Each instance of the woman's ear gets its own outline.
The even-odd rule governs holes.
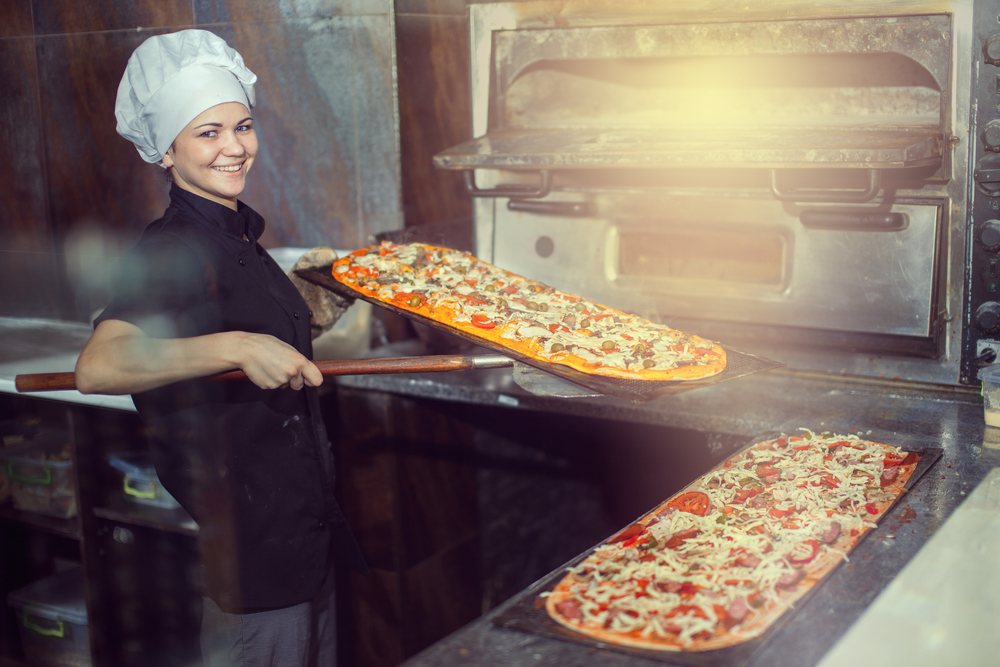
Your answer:
[[[174,166],[174,165],[171,153],[172,147],[164,154],[162,161],[163,165],[168,169]]]

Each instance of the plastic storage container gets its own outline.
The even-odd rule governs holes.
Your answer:
[[[1000,427],[1000,365],[990,365],[979,370],[978,377],[982,382],[982,391],[984,407],[984,418],[986,425]]]
[[[39,430],[40,420],[36,417],[27,417],[0,421],[0,471],[0,504],[10,500],[10,487],[3,455],[4,451],[12,451],[6,448],[14,448],[21,445],[35,437]]]
[[[14,507],[19,510],[65,518],[75,517],[77,513],[77,498],[70,450],[65,437],[50,437],[33,443],[7,448],[1,453]]]
[[[109,462],[111,466],[123,473],[122,482],[122,489],[124,497],[131,502],[168,509],[175,509],[180,507],[179,503],[164,489],[158,478],[151,460],[148,454],[143,452],[122,452],[109,457]]]
[[[9,605],[15,610],[23,649],[28,662],[39,667],[83,667],[92,665],[89,643],[89,632],[84,590],[84,579],[81,567],[75,567],[66,571],[36,582],[26,587],[10,592],[7,599]]]

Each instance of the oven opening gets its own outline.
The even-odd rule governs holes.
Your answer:
[[[780,234],[738,232],[728,229],[708,229],[700,225],[704,233],[697,234],[686,231],[631,232],[620,230],[617,274],[624,277],[663,279],[704,282],[711,281],[780,288],[784,284],[785,240]]]
[[[909,127],[936,127],[940,124],[941,90],[933,75],[917,61],[898,53],[826,54],[795,53],[560,60],[543,60],[526,67],[510,85],[503,102],[505,127],[538,128],[651,128],[704,127],[708,128],[795,127],[874,127],[888,124]]]

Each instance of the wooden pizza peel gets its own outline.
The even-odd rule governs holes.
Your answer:
[[[314,361],[323,376],[440,372],[510,367],[514,361],[501,355],[434,355],[407,357]],[[15,376],[15,387],[20,392],[34,392],[76,389],[75,372],[57,372],[55,373],[24,374]],[[207,377],[213,381],[247,380],[247,375],[241,371],[231,371]]]
[[[781,362],[737,350],[727,345],[720,345],[727,353],[726,369],[716,375],[702,379],[659,381],[618,379],[585,373],[565,365],[538,360],[489,340],[476,337],[457,328],[364,295],[333,278],[332,265],[296,270],[298,276],[339,296],[350,299],[361,299],[437,331],[447,333],[511,359],[514,367],[514,381],[528,392],[542,396],[571,398],[608,395],[639,403],[663,396],[684,392],[762,371],[785,366]]]
[[[314,362],[324,376],[420,373],[489,369],[513,367],[514,382],[530,393],[541,396],[566,398],[575,397],[595,397],[603,394],[537,370],[503,355],[430,355],[406,357],[337,360],[327,360]],[[76,389],[75,372],[54,372],[52,373],[24,374],[15,376],[15,386],[18,392],[38,392]],[[247,376],[241,371],[232,371],[208,377],[212,380],[246,380]]]
[[[333,278],[331,265],[295,271],[300,277],[343,297],[354,299],[360,298],[414,321],[488,349],[496,354],[439,355],[387,358],[369,358],[315,361],[323,376],[419,373],[472,370],[513,367],[513,381],[527,392],[544,397],[571,398],[613,396],[639,403],[663,396],[687,391],[784,365],[779,362],[721,345],[727,354],[726,370],[708,378],[693,380],[661,381],[626,380],[587,374],[566,366],[537,360],[495,343],[472,336],[458,329],[358,293]],[[76,389],[75,373],[71,372],[24,374],[15,377],[15,387],[20,392],[37,392]],[[212,380],[247,380],[243,371],[232,371],[208,377]]]

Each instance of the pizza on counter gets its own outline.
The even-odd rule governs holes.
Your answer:
[[[714,468],[645,517],[608,540],[567,573],[551,592],[542,594],[549,617],[569,629],[608,644],[668,651],[704,651],[728,647],[761,636],[784,612],[831,572],[901,495],[920,458],[917,454],[850,435],[818,435],[802,428],[803,434],[760,441]]]
[[[362,296],[427,318],[479,340],[490,342],[539,361],[564,365],[585,373],[627,380],[693,380],[712,376],[726,369],[726,353],[719,345],[624,312],[598,304],[507,271],[480,260],[466,252],[417,243],[401,244],[386,243],[361,249],[334,262],[333,277]]]

